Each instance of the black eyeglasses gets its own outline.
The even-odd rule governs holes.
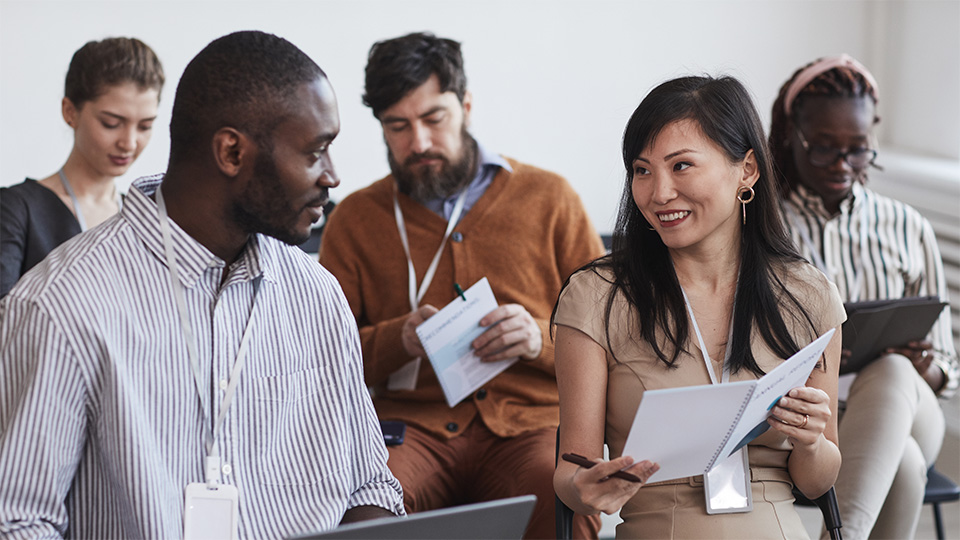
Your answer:
[[[862,169],[872,165],[877,156],[877,152],[875,149],[863,147],[853,148],[845,152],[835,147],[818,145],[810,145],[805,139],[802,133],[798,128],[796,132],[811,164],[817,167],[828,167],[836,163],[837,159],[841,158],[850,166],[855,169]]]

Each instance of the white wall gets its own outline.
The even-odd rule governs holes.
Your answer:
[[[366,55],[373,41],[426,29],[463,42],[469,86],[474,95],[473,133],[491,149],[564,174],[579,192],[599,230],[611,229],[623,181],[618,141],[627,118],[649,88],[668,78],[689,73],[727,73],[741,78],[753,92],[765,123],[780,84],[798,67],[819,56],[848,51],[876,70],[884,95],[880,110],[892,141],[955,160],[958,156],[958,106],[960,62],[958,1],[833,2],[800,0],[742,1],[535,1],[531,0],[411,1],[92,1],[0,0],[0,186],[45,176],[59,169],[69,152],[73,136],[59,116],[63,78],[72,53],[86,41],[114,35],[133,35],[152,45],[163,61],[168,77],[153,142],[120,183],[124,189],[134,177],[164,170],[168,148],[167,125],[177,80],[187,62],[209,41],[236,29],[261,29],[286,37],[313,57],[327,72],[339,96],[342,131],[332,150],[343,184],[331,194],[337,200],[388,172],[379,125],[360,101]]]

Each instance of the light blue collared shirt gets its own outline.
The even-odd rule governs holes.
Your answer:
[[[479,165],[476,175],[468,186],[461,217],[466,214],[485,192],[500,168],[513,172],[508,162],[500,154],[490,153],[478,142],[477,149]],[[458,192],[448,197],[432,199],[423,203],[425,207],[448,220],[451,216],[458,197],[460,193]]]

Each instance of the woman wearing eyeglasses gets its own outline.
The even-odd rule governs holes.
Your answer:
[[[803,255],[835,282],[845,302],[935,295],[945,300],[947,293],[938,247],[931,224],[910,206],[880,195],[865,186],[868,171],[877,156],[873,127],[880,119],[876,114],[878,96],[877,83],[866,68],[847,55],[819,59],[797,71],[782,87],[772,110],[770,144],[783,196],[782,205],[790,233]],[[893,348],[859,371],[853,382],[839,426],[839,442],[843,461],[836,484],[845,538],[913,538],[919,517],[928,468],[938,456],[944,433],[944,419],[935,395],[948,396],[956,391],[960,369],[952,341],[949,307],[941,315],[927,339]]]

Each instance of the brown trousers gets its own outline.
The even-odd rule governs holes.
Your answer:
[[[537,500],[524,539],[555,538],[555,505],[553,484],[556,430],[551,428],[533,431],[511,438],[501,438],[490,431],[477,416],[460,436],[447,440],[440,440],[414,426],[408,425],[404,444],[389,447],[388,466],[403,486],[405,509],[409,513],[528,494],[536,494]],[[597,538],[600,526],[599,516],[577,516],[574,520],[574,538]]]

